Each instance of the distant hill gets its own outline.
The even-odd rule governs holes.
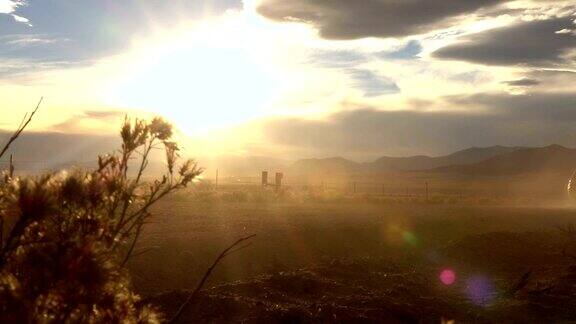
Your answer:
[[[72,165],[88,166],[89,165],[96,165],[97,155],[111,152],[119,147],[120,141],[118,136],[105,136],[82,134],[66,134],[54,132],[24,132],[12,145],[10,149],[0,162],[3,168],[10,154],[14,154],[15,165],[17,171],[29,171],[33,172],[42,170],[57,169]],[[0,143],[4,144],[12,134],[11,132],[0,131]]]
[[[513,152],[523,148],[517,147],[491,146],[493,147],[479,148],[475,147],[453,153],[445,156],[433,157],[423,155],[408,157],[382,157],[372,162],[363,163],[359,163],[338,157],[319,159],[305,159],[297,161],[289,168],[289,172],[295,174],[340,174],[363,173],[374,173],[390,171],[415,171],[430,170],[453,165],[464,165],[476,163],[497,156]]]
[[[35,173],[43,171],[53,171],[73,167],[94,168],[97,164],[98,155],[112,153],[118,150],[121,144],[120,136],[115,134],[110,135],[79,134],[51,132],[31,132],[24,132],[13,144],[0,162],[0,170],[7,169],[10,153],[14,156],[16,173]],[[147,168],[147,174],[165,170],[165,153],[160,150],[152,150],[150,157],[150,162]],[[0,131],[0,144],[4,144],[13,133]],[[128,172],[133,172],[135,168],[131,168]],[[137,163],[137,159],[133,159],[133,163]]]
[[[361,164],[339,157],[333,157],[335,158],[313,159],[307,159],[299,160],[290,166],[288,172],[292,174],[321,174],[326,175],[354,173],[361,171]]]
[[[484,161],[466,165],[456,165],[437,168],[433,171],[440,172],[485,175],[506,175],[527,173],[540,172],[560,172],[569,173],[576,168],[576,149],[572,149],[557,145],[551,145],[546,147],[534,148],[524,148],[490,158]]]
[[[383,157],[369,163],[359,163],[339,157],[320,159],[306,159],[297,161],[289,168],[289,172],[295,174],[347,174],[374,173],[390,171],[422,171],[465,174],[498,175],[505,175],[535,172],[570,172],[576,168],[576,150],[557,145],[551,145],[544,147],[532,148],[495,146],[483,148],[474,147],[444,156],[435,157],[423,156],[401,157]]]
[[[382,157],[372,162],[360,163],[339,157],[299,160],[291,164],[285,160],[260,156],[240,156],[230,155],[212,159],[200,159],[201,166],[212,169],[218,168],[221,175],[248,176],[258,177],[260,171],[283,172],[293,175],[302,175],[322,177],[329,175],[367,175],[397,171],[406,172],[412,171],[472,175],[509,175],[538,172],[552,172],[570,174],[576,167],[576,150],[557,145],[536,148],[493,146],[482,148],[474,147],[443,156]],[[94,164],[98,154],[110,152],[119,147],[120,141],[117,136],[104,136],[84,134],[67,134],[51,132],[29,132],[23,134],[13,145],[9,152],[14,154],[17,171],[37,171],[63,168],[72,165],[90,166]],[[150,173],[163,168],[165,156],[159,150],[152,158]],[[0,131],[0,142],[5,142],[12,133]],[[0,169],[6,168],[8,155],[0,163]]]
[[[413,171],[434,169],[446,166],[457,165],[463,165],[477,163],[493,157],[513,152],[522,148],[518,147],[491,146],[482,148],[475,147],[459,151],[448,155],[436,157],[423,156],[401,157],[382,157],[373,162],[366,164],[367,168],[372,171],[394,170],[401,171]]]
[[[258,176],[261,171],[278,172],[286,169],[289,164],[286,160],[260,156],[247,156],[225,155],[210,159],[200,160],[202,167],[206,168],[211,173],[218,169],[221,175],[228,176]]]

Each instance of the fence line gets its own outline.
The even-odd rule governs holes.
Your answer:
[[[318,180],[312,181],[305,181],[298,178],[285,177],[282,181],[282,188],[291,189],[317,191],[337,191],[352,194],[366,194],[393,197],[423,197],[427,199],[437,196],[450,196],[459,198],[475,196],[494,197],[499,197],[511,195],[506,188],[496,191],[492,188],[488,189],[459,187],[443,185],[439,183],[436,187],[433,181],[425,179],[414,180],[414,184],[396,183],[381,181],[361,181],[357,180],[335,181]],[[73,167],[95,167],[95,162],[83,162],[77,161],[65,163],[51,163],[45,160],[14,160],[15,174],[36,174]],[[213,179],[205,179],[216,184],[215,188],[234,186],[262,187],[262,178],[258,176],[225,176],[220,175]],[[9,160],[0,160],[0,171],[9,169]],[[274,187],[274,183],[268,186]]]
[[[46,160],[14,160],[13,164],[15,168],[15,173],[34,174],[38,174],[58,170],[74,167],[92,167],[96,165],[95,162],[85,162],[77,161],[58,163],[50,162]],[[0,171],[8,170],[10,165],[10,160],[0,160]]]
[[[360,181],[356,180],[342,181],[321,181],[323,180],[309,181],[295,180],[288,177],[282,182],[282,187],[289,190],[306,190],[322,192],[323,191],[333,191],[344,192],[348,194],[362,194],[377,195],[386,197],[423,198],[427,200],[439,196],[459,198],[472,197],[505,197],[512,194],[505,188],[496,192],[493,187],[489,189],[475,188],[471,188],[443,185],[440,183],[436,187],[432,181],[423,179],[412,184],[387,182],[383,181]],[[218,183],[218,188],[224,189],[227,187],[247,187],[258,188],[262,187],[261,178],[244,176],[240,177],[235,177],[231,176],[225,177],[220,176]],[[215,179],[206,179],[212,181]]]

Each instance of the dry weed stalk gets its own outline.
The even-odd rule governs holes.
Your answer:
[[[177,144],[172,141],[172,126],[157,117],[149,122],[126,119],[121,129],[122,147],[118,152],[98,157],[98,167],[94,171],[78,170],[46,174],[35,177],[14,177],[13,170],[6,173],[0,185],[0,322],[30,322],[53,323],[83,322],[96,323],[124,322],[129,323],[155,323],[161,320],[160,314],[150,305],[142,305],[131,287],[128,273],[123,267],[132,255],[143,227],[151,215],[150,208],[163,197],[190,184],[202,171],[192,160],[180,161]],[[166,154],[166,170],[161,177],[152,181],[143,181],[143,176],[149,162],[150,153],[156,149],[163,149]],[[29,124],[39,108],[40,102],[35,110],[25,118],[0,153],[0,158]],[[134,178],[128,177],[133,161],[138,160]]]
[[[176,323],[181,316],[185,309],[191,305],[193,301],[197,300],[199,296],[201,290],[212,273],[213,271],[222,260],[229,255],[247,247],[251,245],[251,243],[245,244],[241,246],[238,246],[256,236],[255,234],[246,237],[240,238],[225,249],[219,255],[205,273],[195,289],[192,291],[184,302],[179,308],[175,314],[172,318],[168,323]]]

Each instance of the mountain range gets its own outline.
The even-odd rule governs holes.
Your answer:
[[[373,173],[397,171],[406,172],[412,171],[421,172],[434,172],[438,173],[494,175],[517,174],[531,172],[561,172],[570,171],[576,167],[576,149],[567,148],[559,145],[551,145],[544,147],[516,147],[494,146],[481,148],[475,147],[459,151],[448,155],[435,157],[426,156],[398,157],[383,157],[371,162],[359,163],[338,157],[322,159],[309,159],[299,160],[289,167],[290,173],[302,175],[322,173],[327,174],[342,174]]]
[[[199,159],[200,165],[209,169],[219,169],[222,175],[257,176],[263,169],[272,172],[284,172],[290,175],[330,175],[373,174],[391,172],[403,173],[410,172],[455,174],[468,175],[506,175],[536,172],[558,172],[567,173],[576,168],[576,150],[558,145],[551,145],[543,147],[509,147],[503,146],[473,147],[442,156],[429,156],[419,155],[407,157],[395,157],[383,156],[373,161],[360,163],[340,157],[307,159],[303,159],[292,162],[276,158],[248,156],[223,156],[213,159]],[[98,154],[112,151],[120,145],[117,137],[79,134],[45,133],[28,132],[21,136],[9,150],[13,153],[19,170],[39,170],[56,169],[80,163],[81,165],[94,160]],[[151,169],[159,169],[163,163],[163,154],[157,154]],[[0,131],[0,141],[6,141],[10,133]],[[0,165],[7,163],[0,160]]]
[[[495,156],[475,163],[462,165],[453,165],[434,169],[433,171],[440,172],[467,174],[488,175],[488,174],[499,175],[546,172],[572,172],[576,167],[576,149],[572,149],[557,145],[551,145],[546,147],[534,148],[523,148],[507,153]]]

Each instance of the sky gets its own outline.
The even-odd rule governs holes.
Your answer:
[[[364,162],[383,155],[400,156],[420,154],[439,155],[474,146],[507,145],[511,146],[576,145],[576,6],[573,1],[537,0],[243,0],[0,0],[0,127],[9,130],[44,96],[43,106],[31,130],[86,135],[115,134],[124,115],[146,118],[159,114],[176,124],[189,151],[195,155],[249,155],[289,159],[339,156]]]

